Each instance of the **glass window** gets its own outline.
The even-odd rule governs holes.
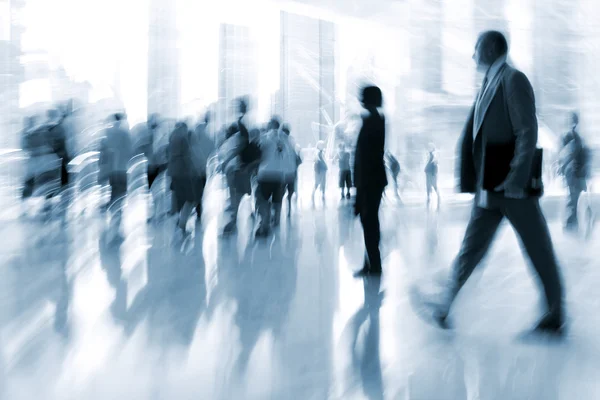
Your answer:
[[[475,91],[475,68],[472,57],[476,36],[473,25],[473,0],[455,0],[442,2],[443,27],[442,32],[442,47],[443,57],[442,86],[444,90],[452,94],[462,96],[472,96]]]

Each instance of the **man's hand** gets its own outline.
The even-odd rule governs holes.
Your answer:
[[[494,190],[496,192],[504,192],[504,196],[507,198],[514,199],[525,199],[527,196],[524,190],[522,189],[518,189],[507,187],[506,187],[505,183],[500,184],[502,185],[497,186]]]

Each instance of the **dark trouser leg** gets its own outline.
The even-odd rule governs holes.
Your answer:
[[[68,185],[69,184],[69,180],[68,165],[69,160],[63,158],[61,164],[61,186],[63,187]]]
[[[459,253],[454,262],[452,281],[446,306],[449,308],[443,311],[448,312],[452,302],[473,272],[487,253],[503,218],[503,215],[500,210],[490,210],[474,206]]]
[[[292,203],[292,198],[295,192],[295,188],[296,180],[294,177],[294,179],[289,181],[287,185],[287,192],[288,212],[288,216],[291,215]]]
[[[256,194],[257,198],[258,211],[260,218],[259,226],[258,230],[261,234],[265,234],[269,232],[270,225],[271,219],[271,206],[270,199],[273,195],[273,191],[272,184],[268,182],[263,182],[259,181]]]
[[[567,204],[567,214],[566,227],[576,229],[578,226],[578,202],[582,191],[580,185],[573,183],[569,184],[569,192]]]
[[[563,290],[557,262],[546,220],[541,210],[537,199],[527,199],[525,200],[508,200],[504,210],[505,214],[514,228],[543,286],[549,311],[558,317],[562,318],[562,310]]]
[[[346,180],[346,197],[349,198],[350,198],[350,190],[352,186],[351,178],[351,174],[349,170],[347,173]]]
[[[274,225],[279,227],[281,216],[282,203],[285,192],[285,184],[281,183],[272,183],[272,201],[274,212]]]
[[[115,172],[110,175],[109,179],[109,183],[111,188],[111,192],[110,205],[113,206],[117,203],[120,204],[127,193],[127,172]]]
[[[159,167],[157,166],[152,165],[148,165],[147,169],[148,185],[150,189],[158,176],[159,174]]]
[[[233,172],[226,175],[230,196],[229,201],[227,209],[229,213],[229,221],[226,226],[225,230],[232,230],[236,226],[239,207],[242,199],[245,192],[241,186],[242,182],[241,183],[242,176],[237,172]]]
[[[275,221],[274,220],[275,226],[278,226],[281,221],[281,208],[283,201],[283,197],[285,194],[285,189],[286,185],[283,183],[273,183],[273,207],[275,211],[275,217],[274,215]]]
[[[352,185],[351,178],[351,172],[349,171],[345,171],[344,184],[345,182],[346,192],[346,197],[349,197],[350,195],[350,189]]]
[[[115,173],[111,173],[109,177],[109,182],[111,189],[111,196],[110,200],[109,207],[112,211],[112,218],[115,218],[114,227],[120,227],[122,218],[122,209],[124,200],[127,193],[127,172],[117,172]]]
[[[170,215],[178,214],[180,210],[179,203],[180,205],[180,203],[177,198],[176,194],[173,190],[171,193],[171,208]]]
[[[369,189],[360,194],[361,207],[360,208],[360,218],[363,229],[366,253],[365,262],[365,268],[372,272],[381,272],[382,268],[380,250],[379,251],[380,236],[379,209],[383,192],[383,189]]]

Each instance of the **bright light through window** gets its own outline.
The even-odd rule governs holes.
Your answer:
[[[472,57],[476,34],[473,27],[472,16],[474,5],[474,0],[453,0],[452,2],[442,2],[443,12],[442,43],[443,58],[442,75],[444,89],[449,92],[458,95],[469,96],[473,94],[475,90],[475,68]]]
[[[531,1],[521,0],[508,0],[506,7],[505,12],[508,23],[510,35],[510,59],[514,62],[515,66],[531,77],[533,62],[532,31],[532,13],[533,11]]]
[[[63,67],[69,79],[76,82],[87,81],[92,85],[92,97],[117,94],[120,102],[127,108],[129,118],[135,122],[146,118],[147,64],[148,10],[148,0],[130,0],[123,2],[119,0],[87,1],[75,0],[27,0],[22,19],[26,29],[23,35],[22,44],[23,52],[47,52],[51,68]],[[64,101],[60,93],[54,93],[52,98],[41,97],[35,101]],[[65,88],[65,96],[68,96],[68,88]]]
[[[51,87],[49,80],[45,79],[33,79],[20,84],[20,89],[19,106],[22,108],[28,107],[37,103],[43,103],[50,102],[52,98]]]

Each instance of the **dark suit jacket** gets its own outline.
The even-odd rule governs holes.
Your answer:
[[[474,139],[474,122],[475,104],[471,110],[459,143],[459,153],[457,169],[461,193],[475,193],[480,189],[492,191],[502,183],[509,191],[524,191],[526,195],[532,195],[532,166],[536,150],[538,131],[534,93],[530,83],[524,74],[506,64],[500,73],[498,82],[490,96],[480,109],[482,116],[480,129]]]
[[[195,169],[193,164],[190,143],[190,133],[185,127],[181,126],[175,129],[170,138],[168,150],[168,172],[171,177],[178,178],[188,178],[194,176]]]
[[[354,165],[354,182],[357,190],[370,189],[383,189],[387,184],[387,179],[384,158],[385,136],[385,118],[376,111],[369,111],[369,113],[362,118],[362,126],[358,136],[356,147]]]

